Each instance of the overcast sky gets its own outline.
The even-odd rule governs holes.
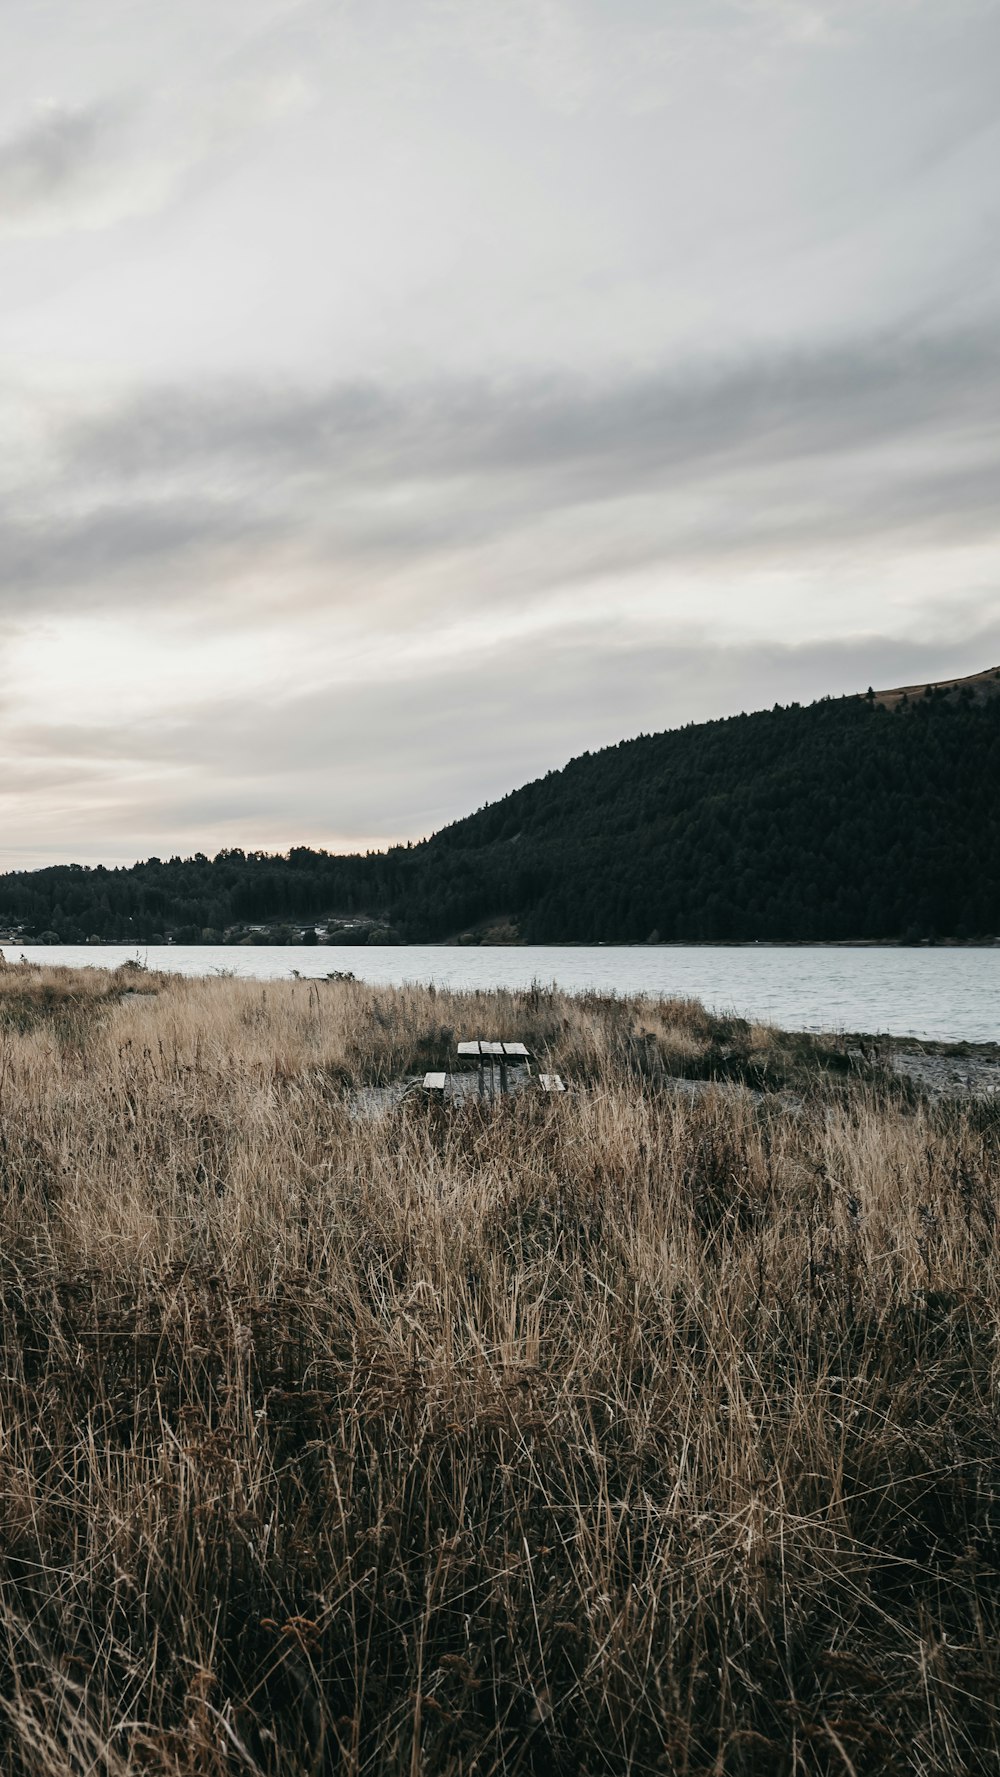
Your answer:
[[[1000,0],[170,0],[4,0],[0,34],[0,869],[66,858],[106,863],[228,845],[364,847],[424,834],[587,748],[697,718],[1000,664]]]

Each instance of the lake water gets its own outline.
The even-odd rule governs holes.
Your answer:
[[[458,989],[530,986],[533,980],[576,992],[592,989],[623,994],[696,997],[718,1011],[733,1011],[790,1029],[883,1032],[948,1041],[1000,1042],[1000,948],[648,947],[391,947],[67,946],[27,947],[4,945],[8,961],[25,954],[31,961],[110,967],[139,954],[151,967],[192,975],[229,971],[255,978],[321,977],[333,969],[351,970],[359,979],[376,984],[427,983]]]

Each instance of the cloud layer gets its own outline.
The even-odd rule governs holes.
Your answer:
[[[629,574],[639,567],[737,559],[746,564],[836,547],[965,546],[997,535],[995,491],[1000,473],[1000,338],[983,329],[945,336],[862,340],[821,353],[777,355],[612,381],[580,376],[470,382],[453,379],[407,387],[358,382],[311,389],[244,382],[197,389],[164,388],[72,417],[50,435],[50,453],[32,475],[13,478],[0,545],[0,601],[7,614],[70,607],[134,608],[147,591],[152,603],[204,603],[205,582],[239,575],[269,547],[299,551],[302,586],[276,581],[263,601],[276,607],[335,598],[335,574],[421,573],[493,548],[482,592],[491,597],[494,572],[516,600],[589,577]],[[463,595],[474,606],[480,588],[469,584]]]
[[[69,855],[90,860],[216,844],[369,843],[421,834],[589,745],[731,709],[981,666],[1000,656],[1000,334],[996,267],[986,248],[1000,203],[989,67],[1000,42],[1000,4],[967,0],[947,19],[923,0],[803,5],[741,0],[608,10],[584,0],[520,0],[512,8],[373,0],[371,7],[222,1],[206,16],[184,0],[142,34],[123,0],[88,34],[64,0],[47,9],[65,30],[74,87],[53,95],[38,17],[17,0],[18,45],[5,73],[14,123],[0,143],[0,776],[7,865]]]

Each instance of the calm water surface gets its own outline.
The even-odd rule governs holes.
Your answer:
[[[914,948],[620,947],[342,947],[80,946],[18,947],[7,944],[3,952],[11,962],[23,953],[32,961],[109,967],[138,954],[152,967],[193,975],[225,971],[258,978],[316,977],[338,968],[374,984],[429,983],[457,989],[529,986],[534,980],[576,992],[591,989],[627,994],[698,997],[715,1010],[734,1011],[791,1029],[884,1032],[949,1041],[1000,1042],[1000,948],[926,949]]]

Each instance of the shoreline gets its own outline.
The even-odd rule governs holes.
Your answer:
[[[370,987],[435,985],[436,989],[471,993],[520,992],[539,984],[554,985],[571,996],[595,995],[602,999],[699,1000],[717,1014],[799,1032],[834,1033],[840,1042],[908,1044],[926,1052],[990,1055],[989,1045],[1000,1043],[1000,979],[997,948],[941,947],[920,957],[906,947],[838,946],[501,947],[389,946],[338,947],[302,946],[25,946],[0,943],[0,955],[15,969],[22,954],[32,964],[46,969],[75,968],[91,973],[135,963],[154,972],[205,978],[229,976],[316,981],[347,975]]]
[[[804,1037],[834,1044],[860,1081],[874,1070],[897,1075],[930,1100],[961,1097],[984,1099],[1000,1095],[1000,1038],[920,1036],[902,1031],[858,1029],[832,1023],[797,1026],[785,1020],[734,1013],[739,1022],[766,1028],[776,1039],[793,1043]],[[0,945],[0,980],[17,974],[19,968],[62,971],[101,969],[108,977],[128,980],[120,995],[123,1000],[143,1000],[148,992],[158,992],[152,982],[169,980],[176,971],[149,966],[139,957],[131,956],[103,965],[97,956],[72,963],[50,954],[58,947],[38,947],[42,954],[18,959],[6,956]],[[334,987],[340,984],[378,986],[393,992],[429,983],[369,982],[347,970],[307,976],[292,968],[287,975],[266,978]],[[230,979],[265,979],[216,968],[192,973],[176,970],[177,978],[213,986]],[[489,995],[513,991],[500,982],[469,988],[442,983],[440,991]],[[624,1002],[668,1003],[677,997],[671,994],[624,991],[618,997]],[[561,984],[557,990],[572,1000],[589,990]],[[721,1017],[720,1010],[703,1001],[709,1017]],[[93,951],[123,947],[93,946]],[[147,989],[139,985],[145,977],[151,983]]]

